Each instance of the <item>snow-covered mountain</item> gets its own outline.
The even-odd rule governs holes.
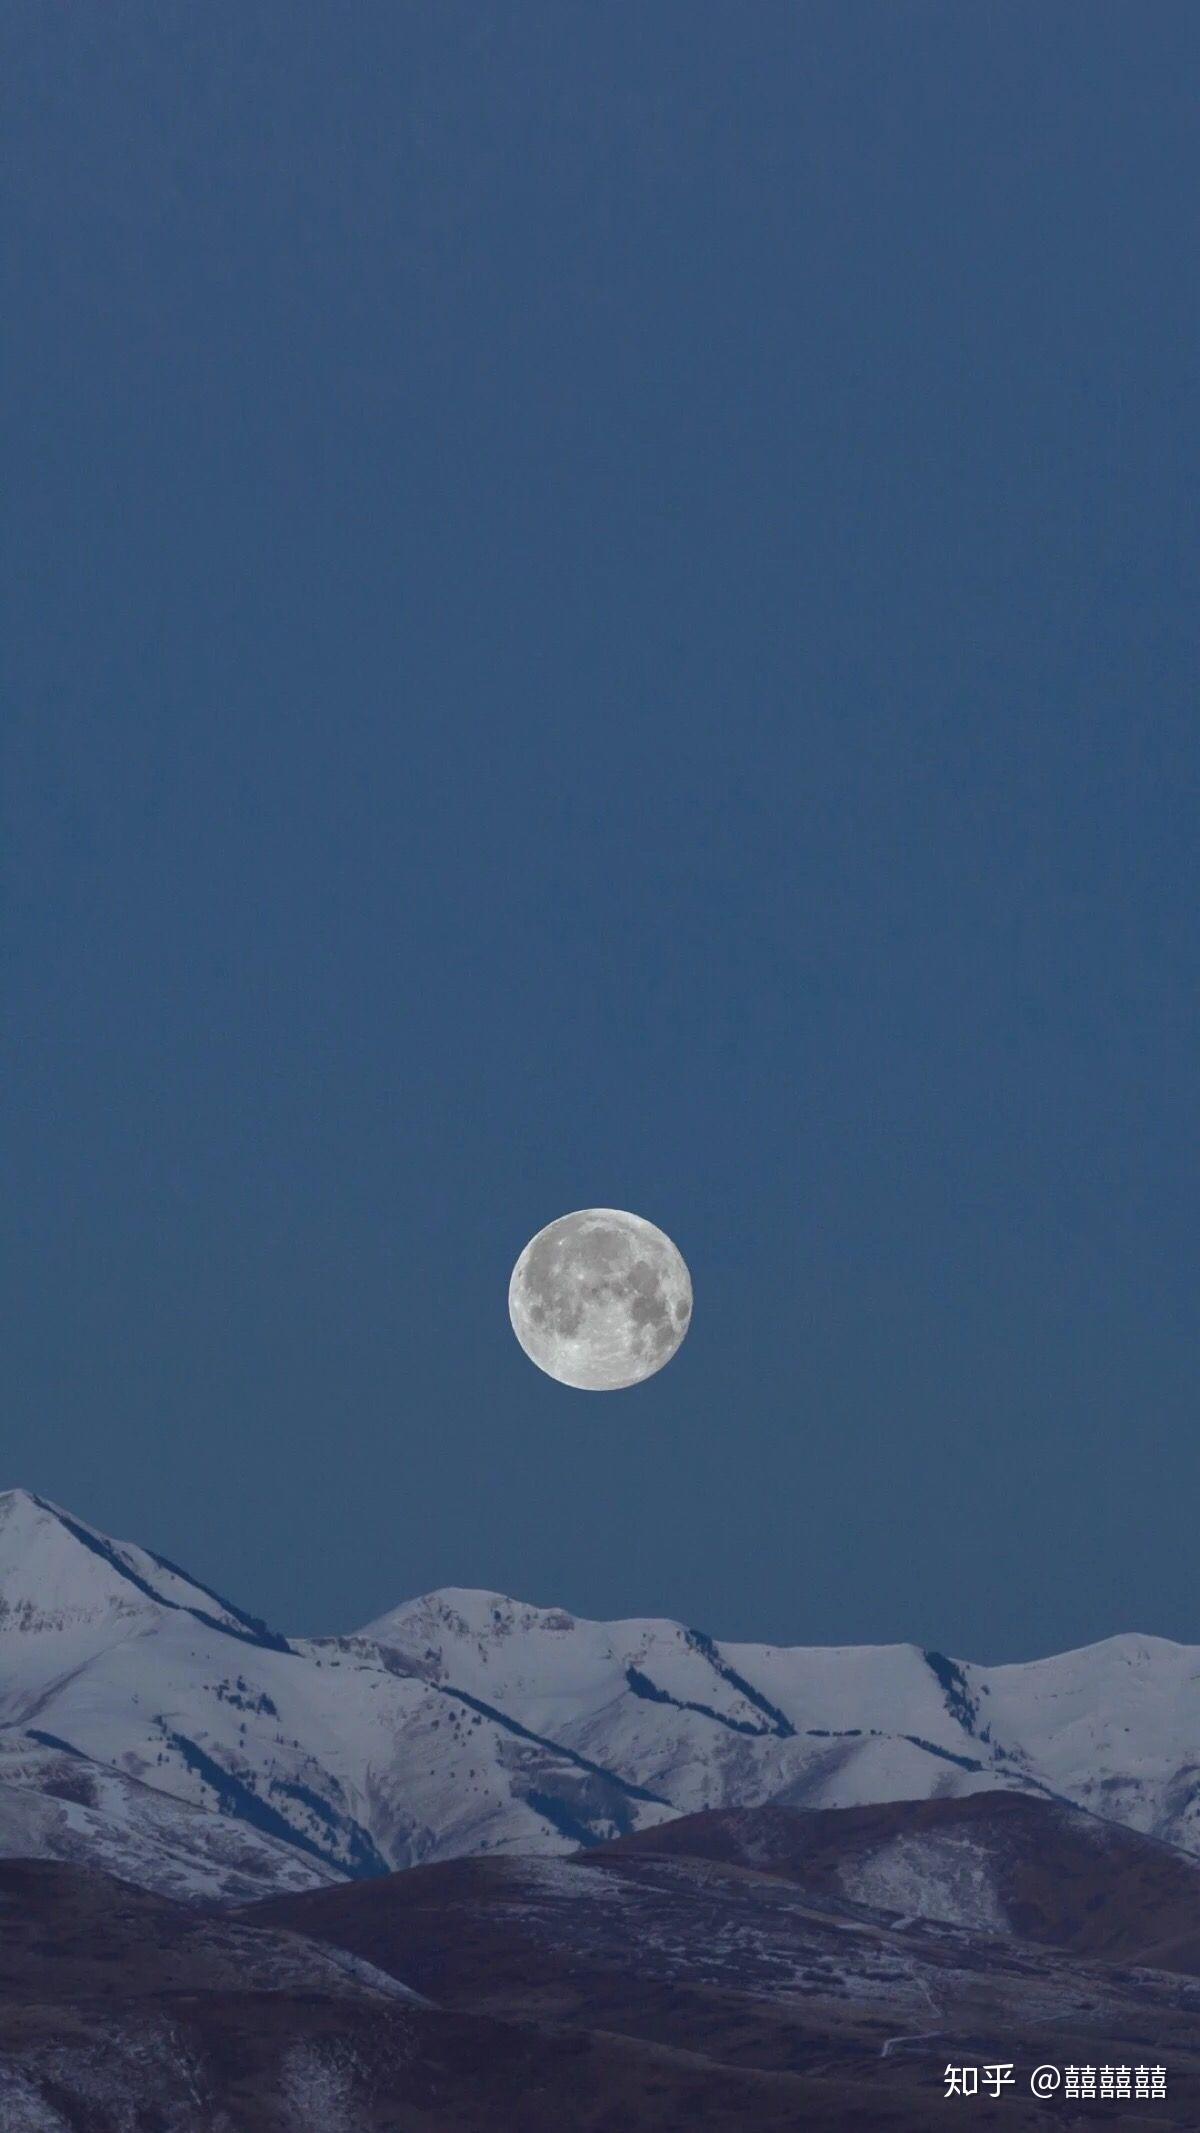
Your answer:
[[[28,1736],[4,1739],[0,1773],[0,1857],[45,1858],[95,1868],[179,1899],[250,1900],[268,1893],[306,1890],[323,1881],[340,1882],[343,1875],[283,1841],[262,1835],[242,1819],[183,1801],[78,1754],[54,1750]]]
[[[427,1679],[469,1694],[646,1786],[678,1812],[769,1801],[808,1807],[846,1806],[890,1799],[952,1796],[999,1785],[1057,1796],[1143,1831],[1200,1851],[1200,1648],[1129,1634],[1042,1661],[985,1668],[913,1646],[794,1648],[724,1643],[668,1620],[596,1624],[487,1593],[443,1591],[402,1606],[368,1626],[361,1638]]]
[[[18,1490],[0,1497],[0,1849],[71,1858],[90,1848],[98,1863],[176,1895],[286,1889],[464,1854],[569,1851],[706,1808],[783,1804],[827,1807],[1015,1788],[1062,1798],[1200,1852],[1200,1650],[1133,1635],[1033,1664],[984,1669],[910,1646],[810,1650],[725,1644],[671,1621],[590,1622],[494,1594],[450,1589],[404,1604],[352,1637],[289,1641],[149,1551],[113,1541],[41,1499]]]

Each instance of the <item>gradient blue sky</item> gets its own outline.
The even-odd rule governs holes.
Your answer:
[[[1024,1656],[1132,1628],[1197,1639],[1196,259],[1198,10],[1189,3],[713,0],[354,0],[18,3],[7,11],[10,495],[5,882],[8,1183],[3,1474],[170,1555],[288,1629],[341,1629],[435,1583],[483,1584],[593,1614],[672,1613],[727,1635],[806,1641],[918,1639],[985,1660]],[[696,1280],[694,1331],[661,1377],[625,1395],[573,1395],[528,1365],[506,1323],[510,1263],[543,1222],[592,1202],[633,1207],[677,1238]]]

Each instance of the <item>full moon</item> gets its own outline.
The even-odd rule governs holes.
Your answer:
[[[545,1373],[573,1388],[596,1391],[625,1388],[652,1376],[673,1357],[685,1336],[692,1312],[692,1286],[687,1266],[673,1242],[649,1221],[623,1210],[596,1208],[567,1213],[538,1232],[519,1255],[509,1283],[509,1312],[514,1332],[525,1353]]]

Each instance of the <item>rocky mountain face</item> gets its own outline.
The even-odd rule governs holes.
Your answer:
[[[150,1551],[112,1540],[35,1495],[0,1495],[0,1851],[89,1861],[169,1895],[235,1900],[469,1855],[564,1854],[652,1830],[699,1811],[778,1805],[816,1809],[1013,1792],[1074,1803],[1111,1822],[1200,1851],[1200,1651],[1135,1634],[1031,1664],[984,1668],[911,1646],[811,1649],[729,1644],[670,1620],[594,1623],[485,1592],[446,1590],[408,1603],[347,1638],[286,1639]]]
[[[1200,1867],[1192,1856],[1054,1803],[996,1792],[833,1812],[772,1807],[692,1815],[578,1855],[475,1856],[220,1910],[150,1894],[90,1869],[41,1861],[0,1862],[0,2123],[12,2133],[561,2133],[925,2133],[941,2117],[946,2064],[1011,2063],[1014,2082],[997,2101],[982,2092],[969,2104],[971,2122],[1013,2133],[1084,2121],[1059,2097],[1039,2104],[1028,2083],[1035,2066],[1164,2068],[1165,2094],[1120,2105],[1121,2124],[1184,2132],[1200,2122],[1200,1956],[1194,1934]]]
[[[1017,1793],[987,1792],[950,1800],[891,1803],[811,1814],[777,1806],[696,1815],[620,1841],[599,1856],[703,1859],[788,1881],[825,1906],[848,1902],[893,1916],[893,1924],[923,1920],[1027,1941],[1090,1961],[1133,1964],[1200,1975],[1200,1857],[1060,1803]]]
[[[0,1498],[0,2117],[5,2133],[435,2133],[735,2133],[924,2132],[941,2107],[946,2063],[1013,2061],[1024,2084],[971,2105],[974,2122],[1032,2131],[1063,2117],[1028,2091],[1034,2065],[1165,2066],[1166,2096],[1121,2104],[1124,2126],[1200,2124],[1200,1671],[1197,1652],[1135,1635],[1026,1666],[986,1669],[910,1646],[832,1651],[734,1645],[668,1620],[595,1624],[484,1592],[444,1591],[407,1604],[348,1638],[286,1639],[150,1551],[115,1541],[41,1499],[15,1491]]]

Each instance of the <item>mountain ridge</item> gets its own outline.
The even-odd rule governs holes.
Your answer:
[[[987,1667],[913,1644],[799,1647],[734,1643],[665,1617],[598,1622],[482,1589],[449,1586],[402,1603],[346,1637],[285,1637],[158,1554],[108,1537],[38,1494],[17,1490],[0,1493],[0,1786],[50,1799],[71,1783],[71,1758],[88,1766],[93,1819],[114,1814],[113,1869],[127,1873],[144,1821],[148,1874],[171,1894],[219,1895],[226,1872],[240,1895],[266,1888],[284,1856],[287,1888],[477,1853],[560,1852],[608,1842],[697,1811],[756,1806],[835,1807],[1003,1790],[1060,1798],[1110,1820],[1200,1852],[1200,1649],[1130,1632],[1040,1660]],[[215,1825],[240,1836],[237,1868],[197,1832]],[[68,1842],[57,1813],[49,1813],[45,1845]],[[178,1811],[174,1853],[162,1819]],[[24,1829],[38,1822],[26,1805],[14,1819]]]

